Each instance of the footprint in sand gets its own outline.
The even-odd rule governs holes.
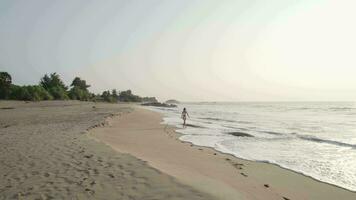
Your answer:
[[[234,164],[234,167],[239,170],[243,170],[244,169],[240,166]]]
[[[243,168],[241,167],[245,165],[238,163],[234,163],[233,166],[237,169],[242,170]]]
[[[90,158],[94,157],[92,156],[94,155],[85,155],[84,157],[89,159]]]
[[[239,173],[243,176],[246,177],[247,177],[249,176],[243,173]]]
[[[95,191],[88,188],[87,188],[84,190],[91,194],[94,194],[95,192]]]

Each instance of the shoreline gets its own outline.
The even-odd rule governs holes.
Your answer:
[[[225,155],[229,156],[249,162],[253,162],[266,164],[281,168],[283,170],[287,170],[293,173],[294,173],[298,174],[307,178],[313,179],[315,181],[335,187],[342,189],[348,192],[351,192],[356,194],[356,191],[351,190],[340,186],[338,185],[322,181],[318,179],[303,173],[298,171],[295,171],[291,169],[284,167],[278,164],[267,161],[251,160],[239,157],[232,154],[217,150],[212,147],[204,146],[197,145],[192,143],[192,142],[180,140],[179,137],[180,137],[179,135],[178,139],[184,143],[187,143],[197,147],[200,147],[207,148]],[[176,132],[176,134],[181,135],[183,134]]]
[[[251,160],[237,156],[231,153],[221,151],[212,147],[207,146],[203,146],[195,144],[189,141],[185,141],[180,139],[180,137],[184,135],[184,134],[177,132],[176,130],[183,129],[181,128],[166,124],[164,120],[164,116],[162,113],[149,109],[143,107],[143,108],[160,114],[161,116],[162,114],[162,124],[170,127],[174,129],[175,129],[174,134],[175,132],[176,137],[178,140],[184,142],[182,143],[187,143],[194,146],[199,147],[207,148],[225,155],[231,156],[235,158],[249,162],[263,163],[266,164],[281,168],[283,170],[287,170],[293,173],[295,173],[318,182],[342,189],[348,192],[351,192],[356,194],[356,189],[355,191],[335,184],[320,180],[310,175],[304,174],[303,172],[294,170],[286,167],[284,167],[276,163],[271,162],[267,161],[253,160]]]
[[[206,192],[220,199],[333,199],[337,198],[342,199],[351,199],[356,198],[356,193],[352,191],[333,184],[323,182],[298,172],[285,168],[273,163],[246,160],[227,153],[221,152],[211,147],[207,147],[195,145],[190,142],[179,140],[181,134],[176,132],[177,127],[172,127],[162,123],[162,114],[142,107],[135,106],[133,111],[136,116],[129,116],[131,113],[121,118],[111,120],[111,127],[106,130],[102,130],[96,129],[91,135],[120,152],[125,152],[148,162],[148,164],[157,169],[176,178],[183,183],[194,187],[202,192]],[[172,156],[177,156],[178,162],[173,159],[169,158],[169,153],[163,153],[159,156],[152,154],[152,146],[159,148],[163,150],[171,151]],[[146,123],[151,119],[150,127],[154,126],[155,129],[149,130],[147,126],[138,124],[141,120],[140,115],[147,115],[143,122]],[[201,164],[200,162],[206,162],[209,166],[220,167],[226,171],[213,170]],[[195,185],[194,178],[206,181],[208,186]],[[213,191],[212,185],[220,187],[225,190],[217,193]],[[151,137],[159,138],[160,142],[155,142]],[[136,137],[124,132],[122,131],[126,131],[136,135]],[[124,124],[120,121],[131,124],[131,127]],[[148,141],[137,141],[141,138]],[[138,130],[130,130],[134,128],[141,128]],[[181,159],[181,153],[185,154]],[[168,156],[163,159],[160,156]],[[131,121],[140,120],[136,123]],[[191,160],[193,164],[186,161]],[[150,137],[145,134],[152,134]],[[172,152],[171,148],[175,148]],[[116,141],[120,138],[121,141]],[[191,177],[187,176],[188,173]]]

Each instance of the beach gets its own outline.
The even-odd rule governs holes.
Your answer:
[[[0,42],[0,179],[0,199],[31,200],[186,200],[356,200],[356,77],[356,60],[354,55],[356,44],[355,8],[356,1],[306,1],[173,0],[53,1],[45,0],[27,1],[1,0],[0,5]]]
[[[243,160],[227,154],[221,153],[211,148],[197,146],[179,140],[180,134],[175,132],[175,128],[162,124],[162,114],[148,110],[134,104],[117,104],[71,101],[44,101],[40,102],[0,101],[0,188],[0,199],[189,199],[335,199],[356,199],[356,193],[328,184],[271,164]]]
[[[116,104],[70,101],[52,101],[34,102],[12,101],[0,101],[0,199],[121,199],[213,199],[212,197],[191,187],[184,185],[171,176],[165,174],[149,166],[146,162],[126,153],[116,152],[109,147],[88,137],[88,130],[109,125],[104,120],[133,111],[132,106],[125,104]]]
[[[356,193],[328,184],[321,182],[311,178],[277,166],[272,164],[248,161],[218,152],[210,148],[195,146],[187,142],[183,142],[178,139],[180,135],[175,132],[175,128],[162,124],[162,115],[155,112],[137,107],[130,113],[118,118],[109,119],[110,126],[92,130],[90,134],[94,137],[110,146],[119,152],[127,153],[146,161],[152,166],[165,173],[175,177],[181,182],[199,190],[209,194],[219,199],[356,199]]]

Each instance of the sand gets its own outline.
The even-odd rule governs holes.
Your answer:
[[[280,199],[310,199],[314,200],[321,199],[340,199],[347,200],[356,199],[356,193],[341,188],[317,181],[311,178],[279,167],[271,164],[248,161],[218,152],[210,148],[199,147],[179,140],[179,134],[175,133],[174,128],[160,124],[162,121],[162,116],[158,113],[135,106],[130,113],[117,117],[108,120],[108,126],[90,130],[90,135],[107,144],[119,152],[130,154],[138,158],[146,161],[151,166],[166,174],[173,176],[182,183],[190,186],[201,192],[210,194],[218,199],[261,199],[265,200],[271,199],[275,200]]]
[[[120,115],[125,116],[133,110],[131,105],[89,103],[73,101],[57,101],[30,103],[15,101],[0,101],[0,199],[118,199],[122,200],[131,199],[143,200],[150,199],[212,199],[209,195],[194,188],[180,183],[177,179],[149,166],[146,162],[123,152],[119,153],[108,146],[89,137],[87,130],[95,130],[101,127],[110,126],[105,120],[114,117],[120,119]]]
[[[67,101],[56,101],[40,102],[0,101],[0,199],[134,199],[141,200],[158,199],[299,199],[356,199],[356,193],[318,181],[271,164],[246,161],[216,151],[210,148],[196,146],[180,141],[173,128],[160,124],[163,118],[160,114],[129,104],[113,104]]]

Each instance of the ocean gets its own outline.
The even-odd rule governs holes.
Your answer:
[[[356,104],[352,102],[250,102],[228,103],[202,103],[180,103],[177,108],[151,108],[164,114],[164,123],[178,127],[177,132],[182,134],[179,140],[191,142],[196,145],[211,147],[219,151],[231,154],[237,157],[249,160],[272,163],[314,178],[318,180],[342,187],[356,192]],[[183,107],[186,107],[190,117],[186,122],[192,126],[183,128],[180,116]],[[232,131],[235,135],[248,134],[253,137],[233,136]]]

